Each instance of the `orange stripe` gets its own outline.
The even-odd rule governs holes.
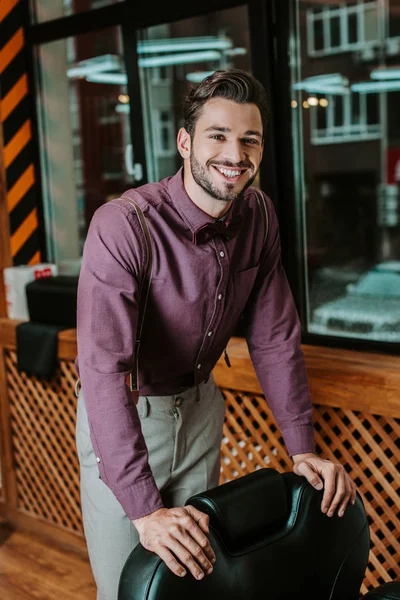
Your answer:
[[[37,210],[38,209],[34,208],[29,215],[19,227],[15,233],[11,237],[11,253],[13,257],[14,257],[28,239],[37,228],[38,226]]]
[[[24,43],[23,32],[21,27],[14,35],[11,39],[3,48],[0,52],[0,72],[1,74],[22,48]]]
[[[11,212],[21,199],[27,192],[31,188],[35,181],[35,178],[33,165],[30,165],[17,181],[8,193],[7,198],[8,207],[8,211]]]
[[[38,250],[30,260],[28,263],[28,265],[32,265],[37,264],[41,262],[41,255],[39,251]]]
[[[26,145],[31,138],[31,125],[28,119],[24,124],[5,147],[3,152],[4,158],[4,163],[6,169]]]
[[[20,102],[28,92],[28,86],[27,77],[25,73],[7,94],[1,102],[0,107],[0,113],[2,121],[4,122],[12,111]]]
[[[19,0],[0,0],[0,22],[3,21],[8,14],[14,7],[18,4]]]

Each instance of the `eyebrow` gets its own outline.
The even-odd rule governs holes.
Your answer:
[[[205,129],[206,133],[208,131],[217,131],[223,133],[229,132],[233,131],[229,128],[216,125],[213,125]],[[244,136],[253,135],[259,137],[262,139],[262,135],[259,131],[255,130],[248,130],[243,134]]]

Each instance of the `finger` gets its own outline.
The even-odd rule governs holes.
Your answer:
[[[182,577],[186,575],[186,571],[183,567],[177,560],[170,550],[163,546],[160,546],[154,551],[164,562],[169,569],[177,576]]]
[[[329,517],[332,517],[338,507],[344,499],[346,495],[346,488],[344,476],[344,473],[337,472],[335,480],[335,492],[328,508],[327,513]]]
[[[347,503],[346,505],[347,507],[350,502],[351,506],[355,504],[357,491],[356,487],[354,483],[348,474],[346,472],[345,478],[346,482],[346,486],[348,493],[349,498]]]
[[[304,476],[307,480],[315,489],[320,490],[323,488],[323,482],[322,480],[312,467],[307,461],[302,461],[296,464],[295,463],[293,470],[295,474]]]
[[[351,483],[347,474],[345,474],[344,479],[346,492],[344,497],[338,508],[338,516],[341,517],[343,516],[348,504],[351,500],[352,494],[352,487]]]
[[[183,532],[177,539],[179,543],[180,542],[182,546],[186,548],[192,556],[197,562],[206,574],[210,574],[213,570],[211,559],[207,554],[205,550],[206,545],[209,545],[208,541],[202,532],[201,533],[202,539],[200,543],[196,542],[187,532]],[[198,531],[201,531],[199,528]]]
[[[204,576],[204,572],[203,570],[187,548],[183,545],[182,545],[178,539],[170,537],[165,540],[165,544],[174,554],[180,563],[198,580],[202,579]]]
[[[324,479],[324,492],[321,505],[321,509],[323,513],[327,513],[331,506],[334,497],[336,492],[336,470],[332,469],[328,469],[326,473]]]
[[[181,521],[181,524],[188,533],[189,537],[186,533],[187,540],[185,542],[186,548],[189,543],[193,548],[193,540],[196,547],[196,558],[198,552],[197,548],[201,549],[201,554],[205,555],[207,559],[213,563],[217,560],[208,538],[200,528],[195,521],[194,518],[203,518],[204,515],[208,520],[208,515],[197,511],[200,515],[197,514],[193,519],[191,515],[193,513],[188,511],[187,519]],[[179,540],[183,543],[182,536]],[[190,507],[195,511],[194,507]]]
[[[357,493],[357,489],[354,483],[352,482],[351,486],[352,488],[351,500],[350,500],[352,505],[355,505]]]
[[[184,506],[184,508],[205,533],[209,535],[209,516],[205,513],[202,512],[191,505]]]

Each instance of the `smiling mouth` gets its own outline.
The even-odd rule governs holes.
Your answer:
[[[247,169],[238,169],[226,168],[218,166],[213,165],[220,175],[224,176],[223,177],[226,181],[235,182],[239,180],[241,176],[245,173]]]

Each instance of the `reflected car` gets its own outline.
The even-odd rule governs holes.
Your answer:
[[[309,331],[313,333],[359,338],[379,341],[400,342],[400,261],[388,261],[376,265],[360,277],[357,282],[347,285],[346,294],[332,301],[322,304],[313,311]]]

